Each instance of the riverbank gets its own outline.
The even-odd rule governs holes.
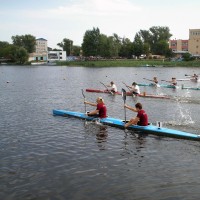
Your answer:
[[[181,62],[176,61],[172,61],[154,60],[139,60],[127,59],[123,59],[121,60],[106,60],[88,61],[67,61],[65,62],[57,61],[57,65],[61,66],[63,65],[72,66],[76,66],[95,67],[122,67],[120,66],[127,67],[166,67],[164,66],[170,67],[174,67],[178,66],[185,67],[200,67],[200,60],[190,61],[179,61]]]

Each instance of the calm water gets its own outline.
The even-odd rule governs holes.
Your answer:
[[[0,200],[20,200],[25,199],[38,200],[95,200],[128,200],[132,199],[137,200],[162,199],[168,200],[199,199],[200,193],[200,142],[181,140],[151,135],[140,136],[132,131],[126,133],[122,130],[112,127],[102,128],[93,124],[84,125],[84,121],[78,119],[52,116],[52,109],[66,109],[76,111],[84,111],[83,98],[80,89],[93,88],[105,89],[99,82],[108,83],[112,80],[116,82],[118,89],[125,88],[122,82],[130,84],[134,81],[148,83],[142,78],[151,78],[156,75],[161,79],[170,80],[173,75],[179,78],[185,78],[184,74],[200,73],[200,68],[148,68],[143,67],[137,68],[127,68],[123,67],[113,68],[53,67],[0,66],[0,192]],[[148,113],[150,122],[162,121],[168,127],[200,134],[200,91],[161,88],[157,90],[149,87],[141,87],[141,91],[153,94],[166,94],[172,96],[173,100],[165,100],[141,98],[139,99]],[[101,94],[107,104],[109,116],[124,119],[123,101],[121,96],[110,96],[106,94]],[[87,100],[94,101],[99,94],[85,92]],[[186,86],[199,87],[198,83],[184,82]],[[127,97],[127,104],[132,105],[136,104],[131,97]],[[127,110],[127,118],[136,115]],[[87,111],[95,108],[87,106]]]

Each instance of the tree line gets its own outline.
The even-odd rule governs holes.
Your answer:
[[[115,32],[112,36],[108,36],[100,32],[100,30],[98,27],[91,30],[87,30],[84,35],[82,44],[81,46],[73,45],[73,41],[68,38],[64,38],[61,42],[56,44],[63,50],[67,52],[67,55],[76,56],[84,56],[86,57],[91,56],[109,58],[116,58],[121,57],[126,58],[130,58],[134,55],[138,57],[143,54],[147,55],[147,56],[151,54],[156,55],[162,55],[166,57],[172,56],[172,52],[168,44],[169,39],[172,35],[168,27],[153,26],[148,30],[141,30],[135,34],[134,40],[132,41],[128,38],[118,36]],[[14,63],[23,64],[28,61],[29,54],[35,52],[36,38],[29,34],[25,35],[21,35],[11,36],[12,44],[7,43],[9,42],[0,41],[0,58],[9,60]],[[53,50],[60,50],[58,49],[50,49]]]

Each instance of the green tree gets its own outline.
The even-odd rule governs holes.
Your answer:
[[[5,58],[5,53],[7,46],[8,48],[10,44],[8,42],[0,41],[0,58]]]
[[[108,58],[111,57],[110,46],[112,46],[112,40],[105,35],[104,34],[100,34],[99,47],[98,46],[99,51],[98,49],[99,53],[99,56],[106,57]]]
[[[170,32],[169,28],[167,27],[154,26],[147,30],[140,30],[138,33],[139,36],[143,43],[143,50],[144,54],[148,55],[149,53],[163,55],[167,55],[169,52],[168,42],[170,38],[172,35]]]
[[[63,51],[66,51],[67,55],[73,55],[73,41],[69,39],[65,38],[64,38],[62,42],[57,44],[57,45],[63,49]]]
[[[16,46],[12,44],[10,44],[4,47],[5,48],[0,48],[0,57],[2,57],[6,59],[10,60],[10,62],[13,62],[19,64],[23,64],[27,62],[28,60],[29,55],[28,54],[27,50],[25,48]]]
[[[29,34],[25,35],[18,36],[20,35],[13,36],[11,37],[13,44],[14,45],[20,47],[22,47],[26,49],[28,53],[33,53],[35,51],[36,39],[35,37]]]
[[[131,41],[129,41],[131,40],[127,38],[123,38],[122,41],[121,50],[120,48],[119,56],[129,58],[131,58],[133,53],[133,45]]]
[[[16,56],[16,60],[18,64],[23,64],[27,62],[28,60],[28,56],[29,58],[27,50],[25,48],[21,47],[20,47],[18,48],[17,49],[15,55]]]
[[[166,48],[166,43],[167,45],[170,38],[173,35],[169,33],[171,32],[170,31],[168,27],[167,27],[154,26],[149,29],[151,35],[151,39],[150,43],[151,49],[152,54],[156,54],[165,55],[166,49],[163,51],[162,49],[163,47]]]
[[[73,46],[73,55],[76,56],[80,56],[81,51],[81,47],[79,46]]]
[[[83,39],[82,48],[84,56],[98,56],[99,54],[100,35],[100,31],[99,28],[93,28],[93,30],[87,30],[84,35]]]
[[[0,41],[0,50],[1,50],[6,47],[9,46],[9,43],[4,41]]]
[[[196,59],[193,57],[192,56],[190,53],[186,53],[182,55],[182,56],[185,62],[186,61],[191,61]]]
[[[113,50],[115,51],[113,52],[115,57],[118,57],[119,55],[120,49],[121,51],[122,43],[122,38],[115,33],[113,34],[114,48]]]
[[[137,56],[138,58],[142,53],[143,55],[144,50],[143,52],[143,43],[141,38],[139,34],[137,33],[136,33],[133,44],[133,55]]]

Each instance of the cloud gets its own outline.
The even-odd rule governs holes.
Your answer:
[[[140,11],[142,9],[138,6],[134,5],[131,1],[125,0],[83,0],[81,1],[74,1],[71,5],[61,6],[57,8],[48,10],[47,11],[48,14],[52,14],[56,16],[57,17],[70,16],[72,15],[83,16],[126,16],[133,13],[134,12]]]

